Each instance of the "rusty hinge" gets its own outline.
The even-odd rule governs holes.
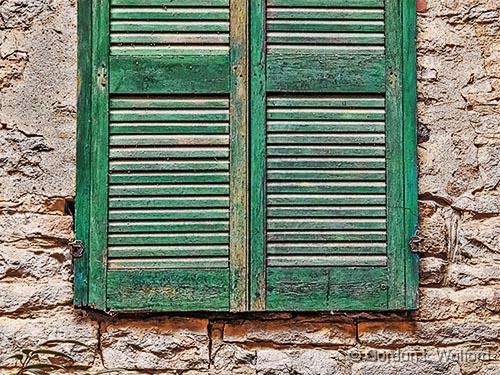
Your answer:
[[[85,249],[82,241],[78,240],[76,240],[74,241],[69,243],[69,245],[71,249],[71,254],[73,258],[80,258],[83,256]]]
[[[419,230],[417,230],[414,235],[415,236],[412,236],[409,242],[409,247],[411,251],[415,253],[419,251],[420,245],[422,241]]]

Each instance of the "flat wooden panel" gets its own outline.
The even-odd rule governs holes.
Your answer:
[[[113,270],[108,272],[108,281],[107,286],[108,292],[107,305],[109,309],[123,311],[221,311],[229,309],[229,273],[225,270],[196,268],[180,270],[171,269],[167,272],[163,270]]]
[[[388,279],[385,267],[378,268],[362,267],[302,267],[298,268],[278,267],[268,267],[268,282],[267,309],[276,311],[345,310],[359,311],[364,310],[379,310],[387,308],[388,299],[387,292]]]
[[[214,94],[225,93],[229,92],[229,60],[228,51],[223,50],[219,54],[209,55],[169,55],[168,52],[150,56],[133,55],[129,56],[110,56],[110,89],[112,93],[119,94],[135,93],[152,94],[166,94],[170,93],[181,94],[206,93]]]
[[[307,46],[297,47],[281,46],[279,47],[269,47],[267,55],[267,69],[268,73],[267,80],[268,90],[276,92],[313,92],[382,93],[385,89],[385,54],[383,48],[374,47],[368,48],[356,47],[351,49],[347,47],[311,47]]]

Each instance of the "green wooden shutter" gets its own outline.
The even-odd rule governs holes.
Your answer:
[[[82,10],[92,2],[92,75],[90,84],[92,95],[90,130],[92,141],[89,235],[86,242],[89,280],[88,304],[101,309],[114,310],[240,310],[246,308],[245,281],[242,251],[247,251],[241,244],[246,237],[241,221],[230,219],[232,210],[247,210],[245,196],[246,167],[244,138],[247,100],[240,95],[244,80],[240,76],[246,50],[239,45],[246,39],[245,28],[231,27],[246,13],[233,10],[237,2],[230,5],[228,0],[96,0],[82,3]]]
[[[406,272],[410,273],[405,217],[417,214],[406,209],[405,180],[405,176],[404,153],[405,131],[404,127],[403,10],[400,0],[269,0],[254,9],[263,16],[253,18],[253,68],[262,74],[255,93],[259,106],[251,125],[255,141],[252,153],[254,188],[254,204],[263,205],[266,209],[254,214],[252,230],[255,236],[251,253],[253,260],[252,306],[256,309],[279,310],[379,310],[403,308],[412,304],[407,301]]]
[[[77,216],[77,238],[84,242],[84,256],[75,260],[75,304],[116,311],[169,311],[324,310],[397,309],[414,307],[415,284],[414,260],[406,246],[415,226],[414,125],[414,49],[409,41],[414,29],[413,7],[403,8],[398,0],[255,0],[80,0],[80,72]]]

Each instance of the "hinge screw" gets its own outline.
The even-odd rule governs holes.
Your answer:
[[[76,240],[74,241],[69,243],[69,245],[71,249],[71,254],[73,258],[80,258],[83,256],[85,249],[82,241],[78,240]]]

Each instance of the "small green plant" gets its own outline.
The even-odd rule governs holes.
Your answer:
[[[41,344],[35,348],[24,348],[10,356],[5,360],[15,360],[16,364],[16,370],[11,375],[50,375],[53,371],[57,371],[67,369],[67,366],[75,364],[75,360],[69,355],[60,351],[54,350],[53,347],[63,344],[71,344],[71,345],[84,347],[89,350],[93,350],[92,348],[85,344],[75,340],[50,340]]]
[[[62,370],[68,370],[75,365],[76,360],[66,353],[52,349],[59,345],[66,344],[85,348],[86,350],[94,352],[92,347],[76,340],[49,340],[41,344],[35,348],[23,348],[9,357],[4,361],[15,360],[15,367],[11,375],[49,375]],[[88,373],[85,375],[93,375],[119,373],[137,373],[134,371],[129,371],[122,369],[106,369],[92,374]]]

